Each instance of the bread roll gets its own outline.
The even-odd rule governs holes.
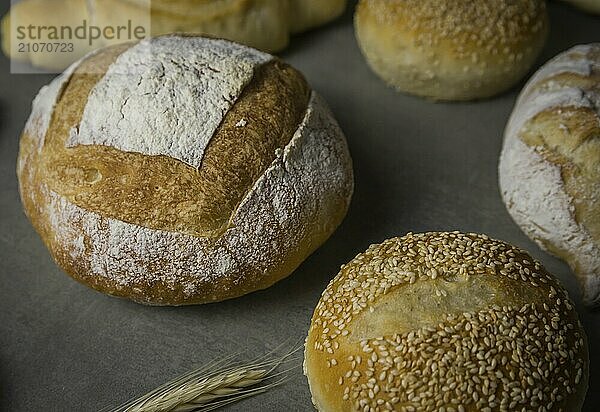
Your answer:
[[[526,234],[544,249],[568,262],[580,282],[585,304],[593,306],[600,304],[600,96],[600,44],[575,47],[561,54],[546,64],[533,76],[520,95],[507,126],[499,167],[499,177],[501,192],[509,213]]]
[[[443,233],[410,234],[374,245],[344,266],[325,290],[315,310],[306,342],[304,365],[315,405],[319,411],[522,411],[577,411],[582,407],[588,384],[588,350],[585,334],[566,291],[541,265],[524,251],[481,234]]]
[[[115,45],[87,56],[39,92],[22,136],[17,170],[24,209],[58,264],[72,277],[102,292],[152,305],[180,305],[224,300],[267,287],[289,274],[333,232],[346,213],[353,188],[352,166],[345,138],[322,99],[312,91],[300,73],[271,55],[223,40],[172,35],[132,44]]]
[[[44,31],[41,38],[37,39],[37,34],[34,30],[35,40],[27,38],[19,39],[18,26],[27,27],[31,25],[35,30],[39,27],[57,27],[66,26],[74,28],[81,24],[84,20],[89,19],[89,15],[85,0],[26,0],[13,4],[9,14],[2,17],[1,24],[1,44],[4,54],[14,62],[30,63],[34,66],[56,71],[62,71],[67,66],[90,52],[93,48],[86,39],[71,38],[63,42],[73,44],[73,52],[49,51],[45,49],[36,53],[32,52],[31,46],[27,49],[20,49],[19,44],[43,43],[59,41],[49,38],[49,33]],[[68,12],[59,13],[55,10],[63,10]],[[65,51],[70,47],[65,46]]]
[[[2,46],[5,54],[14,59],[30,62],[37,66],[50,69],[63,69],[87,53],[91,49],[122,41],[103,38],[95,40],[91,48],[87,39],[61,39],[76,44],[74,53],[40,52],[18,52],[18,44],[22,42],[34,42],[30,39],[17,40],[16,26],[63,26],[76,27],[86,20],[88,25],[95,25],[102,28],[109,27],[127,26],[130,20],[134,26],[144,26],[153,36],[175,32],[189,32],[202,33],[235,41],[270,52],[280,51],[288,45],[290,34],[300,32],[325,23],[339,16],[345,8],[347,0],[24,0],[13,6],[9,15],[5,16],[2,22]],[[43,37],[42,42],[55,41]]]
[[[591,13],[600,14],[600,0],[562,0],[573,5],[583,10]]]
[[[400,91],[437,100],[468,100],[489,97],[508,89],[521,79],[531,67],[542,48],[548,32],[548,19],[544,0],[450,0],[441,2],[437,0],[360,0],[355,15],[355,26],[358,43],[370,66],[382,79]]]

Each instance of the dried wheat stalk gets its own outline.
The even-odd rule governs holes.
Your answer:
[[[238,362],[233,362],[233,356],[218,361],[214,361],[196,370],[190,372],[153,390],[140,398],[134,399],[106,412],[178,412],[211,411],[240,400],[262,393],[285,382],[290,371],[299,367],[300,363],[298,358],[293,357],[302,346],[299,346],[283,355],[275,356],[274,352],[246,364]],[[280,365],[293,363],[296,364],[280,372],[274,372]]]

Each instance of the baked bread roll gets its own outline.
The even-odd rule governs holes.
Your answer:
[[[562,0],[573,5],[583,10],[591,13],[600,14],[600,0]]]
[[[51,33],[45,31],[38,33],[42,36],[38,39],[38,34],[35,30],[42,27],[55,27],[60,28],[61,26],[76,27],[85,20],[89,20],[89,15],[85,0],[25,0],[12,5],[9,14],[4,15],[1,21],[1,44],[4,54],[15,62],[29,63],[34,66],[56,71],[61,71],[75,61],[81,58],[93,49],[87,39],[79,39],[75,37],[66,40],[62,43],[73,43],[73,52],[67,52],[71,46],[59,46],[59,51],[45,49],[34,53],[31,46],[27,48],[21,48],[19,44],[58,42],[59,40],[49,38]],[[21,40],[18,26],[26,27],[31,26],[34,30],[33,34],[37,39],[29,39],[29,33],[25,32],[28,36]],[[63,10],[68,12],[59,13],[55,10]],[[135,25],[140,23],[136,18]]]
[[[202,33],[235,41],[270,52],[280,51],[288,45],[290,35],[321,25],[339,16],[345,8],[347,0],[23,0],[12,7],[10,14],[4,17],[2,24],[2,46],[5,54],[14,59],[30,62],[37,66],[52,69],[63,69],[87,53],[90,49],[116,43],[118,39],[111,40],[103,37],[97,40],[90,46],[87,39],[61,39],[75,44],[73,53],[39,52],[18,52],[18,43],[34,41],[17,39],[16,27],[32,25],[36,27],[48,26],[59,27],[63,26],[76,27],[86,21],[88,26],[111,27],[127,26],[130,21],[133,27],[141,26],[154,36],[176,32],[189,32]],[[46,38],[35,40],[39,42],[58,41]]]
[[[588,384],[588,351],[586,337],[567,292],[541,265],[524,251],[481,234],[443,233],[410,234],[374,245],[344,266],[328,286],[315,309],[306,343],[304,365],[314,402],[319,411],[522,411],[578,411],[582,407]]]
[[[179,305],[219,301],[268,287],[289,274],[332,233],[346,214],[353,188],[352,166],[345,138],[322,99],[312,91],[300,73],[271,55],[223,40],[172,35],[132,44],[121,44],[93,52],[41,90],[33,104],[33,109],[22,136],[17,170],[24,209],[58,264],[72,277],[100,291],[151,305]]]
[[[370,66],[382,79],[400,91],[437,100],[467,100],[489,97],[508,89],[521,79],[531,67],[543,46],[548,33],[548,19],[544,0],[493,0],[489,1],[451,0],[441,2],[437,0],[360,0],[355,13],[355,26],[358,43]]]
[[[559,55],[545,65],[533,76],[520,95],[507,126],[499,166],[499,182],[504,201],[511,216],[528,236],[544,249],[568,262],[578,279],[583,292],[584,303],[591,306],[600,305],[600,82],[600,43],[583,46],[577,46]]]

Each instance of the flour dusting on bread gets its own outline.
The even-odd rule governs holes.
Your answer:
[[[185,277],[184,293],[192,297],[204,285],[226,277],[235,278],[245,273],[270,275],[284,268],[282,251],[314,249],[327,237],[337,224],[345,211],[337,208],[340,203],[348,205],[353,191],[351,160],[343,134],[322,99],[313,92],[304,120],[289,143],[267,170],[256,182],[233,215],[230,226],[221,237],[214,241],[185,234],[152,229],[101,216],[93,211],[85,210],[46,188],[44,195],[49,201],[44,212],[55,236],[54,243],[62,246],[71,259],[90,262],[89,271],[95,275],[106,278],[120,287],[142,287],[159,282],[169,287],[179,287]],[[295,268],[305,256],[296,256],[291,263]],[[133,298],[143,302],[142,294]],[[241,283],[249,280],[241,277],[237,281]]]
[[[35,139],[38,152],[42,149],[44,143],[44,139],[49,126],[55,105],[68,81],[81,62],[81,60],[74,63],[63,73],[55,78],[50,84],[43,86],[36,96],[32,104],[32,111],[24,128],[24,132]]]
[[[245,87],[252,80],[255,68],[273,59],[270,55],[251,48],[226,41],[198,37],[185,39],[184,43],[179,36],[164,36],[141,42],[121,54],[90,94],[78,132],[72,133],[67,143],[68,146],[100,144],[127,151],[151,155],[165,155],[182,161],[199,169],[204,152],[216,130]]]
[[[600,273],[600,250],[587,230],[575,220],[573,200],[565,190],[560,167],[548,161],[534,148],[527,145],[517,138],[510,138],[505,144],[500,165],[500,174],[502,194],[514,220],[541,248],[548,250],[547,245],[559,245],[566,250],[577,251],[579,264],[587,291],[600,290],[600,277],[594,274]],[[596,294],[584,296],[586,300],[593,301],[599,299]],[[526,180],[528,184],[522,184]]]
[[[600,71],[600,43],[574,47],[551,60],[534,75],[520,95],[505,132],[505,139],[499,166],[500,186],[503,198],[512,217],[523,230],[527,234],[543,248],[561,256],[570,264],[582,285],[584,302],[591,305],[600,304],[600,246],[595,236],[577,217],[578,202],[591,202],[590,207],[599,209],[600,182],[589,182],[588,198],[575,199],[567,190],[563,168],[577,168],[570,158],[575,152],[568,141],[564,143],[567,152],[574,151],[569,155],[561,155],[549,144],[538,146],[528,144],[523,138],[530,130],[537,117],[543,114],[559,123],[559,129],[566,133],[564,139],[575,138],[564,123],[576,115],[595,117],[600,127],[600,95],[594,90],[584,86]],[[545,129],[531,129],[543,134]],[[586,162],[594,162],[593,157]]]

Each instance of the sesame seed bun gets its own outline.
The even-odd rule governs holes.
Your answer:
[[[489,1],[453,0],[441,2],[437,0],[361,0],[356,9],[355,26],[358,43],[372,69],[389,84],[401,91],[438,100],[468,100],[489,97],[508,89],[521,79],[531,67],[543,46],[548,32],[548,17],[544,0],[495,0]]]
[[[315,310],[306,343],[304,367],[315,405],[319,411],[439,411],[501,411],[505,410],[578,411],[582,407],[588,384],[588,350],[585,334],[566,291],[541,265],[524,251],[484,235],[434,232],[390,239],[371,247],[344,266],[328,286]]]

